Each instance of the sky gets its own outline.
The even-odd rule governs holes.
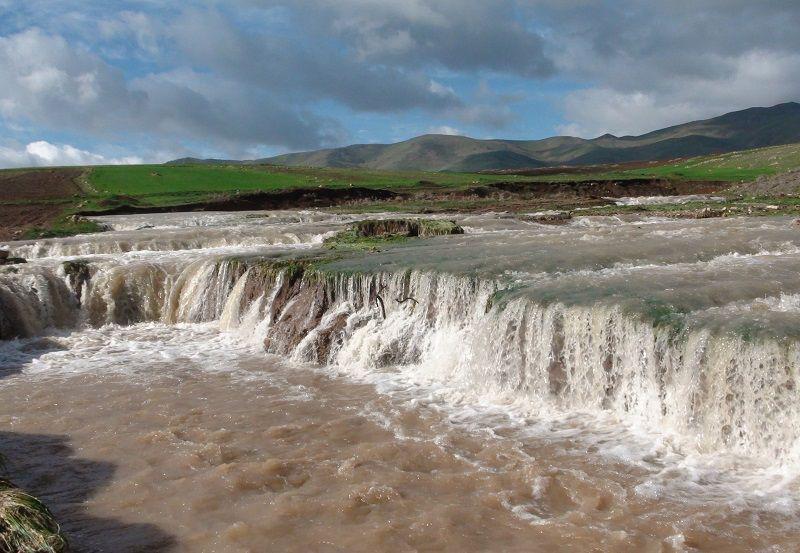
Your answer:
[[[797,0],[233,0],[216,1],[0,0],[0,167],[83,164],[160,162],[186,156],[251,159],[289,152],[358,143],[395,142],[426,133],[462,134],[478,138],[536,139],[561,134],[591,138],[605,133],[634,134],[754,106],[800,100],[800,4]]]

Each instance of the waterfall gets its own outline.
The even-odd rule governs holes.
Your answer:
[[[247,336],[259,331],[268,351],[290,355],[294,360],[332,364],[351,374],[362,374],[392,366],[422,381],[437,382],[457,389],[473,400],[512,403],[532,416],[565,413],[612,414],[632,426],[679,436],[686,447],[705,454],[721,450],[771,461],[794,461],[800,452],[800,398],[798,376],[800,350],[795,343],[787,345],[775,340],[752,340],[700,328],[678,335],[610,304],[568,306],[558,303],[542,306],[522,296],[504,304],[493,300],[499,284],[437,273],[406,272],[393,274],[353,275],[309,275],[293,282],[284,275],[264,281],[264,293],[252,298],[258,317],[242,306],[227,310],[226,328],[240,328]],[[242,295],[230,298],[240,304]]]
[[[39,335],[48,327],[67,327],[75,324],[77,320],[77,302],[75,296],[65,280],[53,272],[14,266],[0,273],[0,339],[7,339]]]
[[[326,272],[301,263],[225,258],[183,262],[91,265],[91,275],[77,297],[62,271],[44,266],[32,266],[0,273],[0,337],[7,339],[44,333],[47,328],[160,321],[166,323],[219,321],[220,328],[263,344],[266,350],[300,361],[331,365],[355,376],[381,370],[396,370],[416,380],[449,386],[471,400],[512,404],[533,417],[563,413],[610,414],[632,426],[679,436],[683,446],[702,453],[722,450],[751,457],[791,462],[800,455],[800,352],[795,342],[741,337],[700,326],[678,334],[605,301],[587,305],[541,304],[521,293],[501,300],[502,284],[496,281],[424,271],[372,273]]]

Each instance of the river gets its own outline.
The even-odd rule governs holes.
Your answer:
[[[30,262],[0,270],[0,447],[10,478],[48,503],[76,551],[438,551],[791,552],[800,549],[800,390],[800,233],[787,218],[649,219],[634,217],[584,217],[558,227],[500,214],[458,215],[466,234],[413,240],[363,255],[341,255],[323,265],[299,266],[286,260],[330,255],[321,242],[359,216],[288,212],[154,214],[103,218],[115,230],[90,236],[10,243],[10,249]]]

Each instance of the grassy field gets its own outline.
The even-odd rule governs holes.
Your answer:
[[[786,145],[678,160],[646,168],[611,172],[536,176],[535,180],[554,180],[565,181],[593,179],[665,178],[669,179],[727,181],[732,182],[751,181],[761,176],[776,174],[800,168],[800,144]]]
[[[389,172],[352,169],[294,168],[260,165],[139,165],[135,166],[104,166],[91,169],[88,178],[89,185],[100,195],[125,195],[157,198],[166,194],[192,194],[210,192],[236,192],[271,191],[298,188],[342,188],[351,186],[406,191],[414,191],[430,188],[442,188],[465,187],[499,180],[494,175],[415,172]],[[519,180],[525,177],[511,176],[510,180]]]
[[[670,179],[686,181],[723,181],[735,183],[800,168],[800,144],[788,145],[666,162],[641,168],[614,170],[587,167],[585,173],[538,174],[532,175],[413,172],[399,172],[337,168],[295,168],[264,165],[163,165],[107,166],[80,168],[20,169],[0,171],[0,232],[0,236],[19,236],[19,229],[25,230],[25,236],[58,236],[91,230],[81,222],[74,224],[69,218],[76,212],[101,211],[128,205],[142,207],[177,206],[233,198],[240,194],[297,189],[343,189],[352,187],[387,190],[408,194],[407,198],[350,204],[347,209],[365,212],[382,211],[446,212],[494,209],[521,210],[529,200],[467,197],[458,197],[440,194],[503,181],[531,182],[535,181],[554,182],[641,179]],[[563,207],[553,200],[545,200],[536,205],[557,209]]]
[[[201,199],[211,193],[254,192],[316,187],[337,188],[352,186],[410,192],[434,191],[441,188],[458,189],[502,180],[525,181],[566,181],[602,179],[666,178],[671,179],[728,181],[735,182],[752,180],[762,175],[769,175],[800,167],[800,143],[726,154],[688,159],[645,168],[611,172],[543,175],[532,176],[418,172],[392,172],[355,169],[295,168],[260,165],[151,165],[94,167],[88,171],[87,180],[90,187],[98,196],[121,195],[139,197],[151,204],[158,205],[183,200]]]

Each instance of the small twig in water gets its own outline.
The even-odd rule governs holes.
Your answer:
[[[375,295],[375,300],[381,309],[383,319],[386,319],[386,313],[385,304],[381,294],[385,288],[385,283],[379,281],[378,288]]]
[[[380,295],[376,293],[376,301],[379,305],[381,309],[383,319],[386,319],[386,313],[384,301]]]
[[[403,304],[409,301],[411,301],[416,305],[418,305],[418,301],[414,298],[410,296],[403,298],[402,299],[398,297],[395,301],[399,304]]]

